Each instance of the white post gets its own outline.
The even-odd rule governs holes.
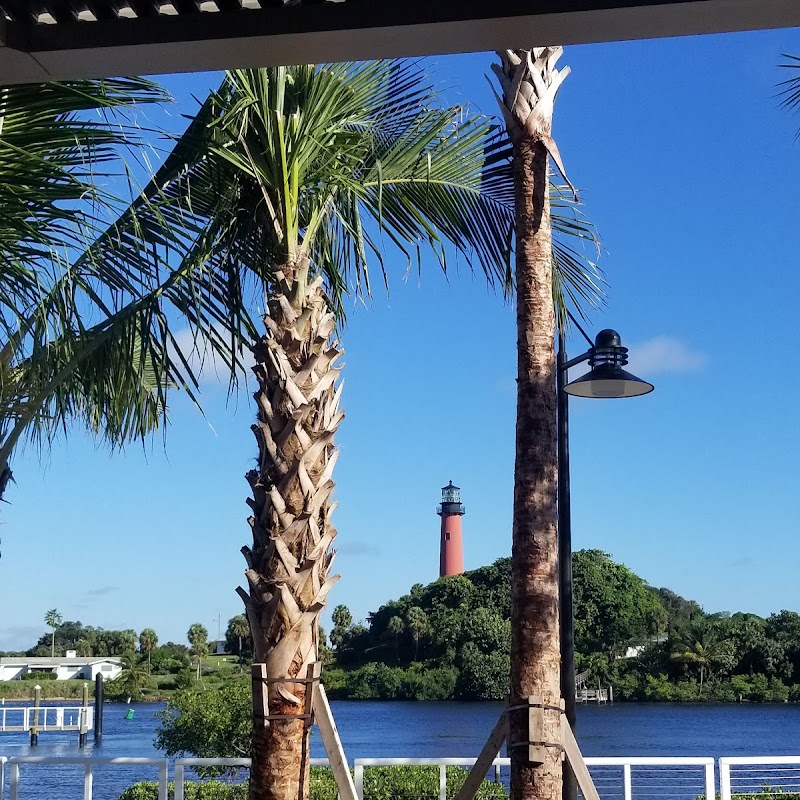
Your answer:
[[[176,760],[174,768],[174,800],[184,800],[184,765],[178,760]]]
[[[159,766],[159,781],[158,800],[168,800],[168,760],[165,758]]]
[[[706,800],[716,800],[715,774],[713,761],[705,766],[706,784]]]
[[[447,800],[447,782],[446,765],[442,764],[439,768],[439,800]]]
[[[632,780],[631,765],[626,763],[623,767],[624,795],[624,800],[632,800]]]
[[[84,793],[84,800],[92,800],[93,790],[93,771],[91,762],[87,762],[85,766]]]
[[[9,800],[18,800],[19,796],[19,789],[20,771],[18,763],[12,762],[10,768],[10,789]]]
[[[5,772],[5,767],[6,757],[0,757],[0,800],[3,798],[4,794]]]
[[[363,765],[360,764],[358,759],[355,759],[354,764],[354,782],[358,799],[363,800],[364,796],[364,782]],[[16,798],[11,798],[11,800],[16,800]]]
[[[719,758],[720,793],[721,800],[731,800],[731,786],[730,765],[725,758]]]
[[[59,706],[56,710],[56,728],[60,730],[64,728],[64,708]]]

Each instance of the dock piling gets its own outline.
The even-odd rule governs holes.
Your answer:
[[[30,742],[32,748],[38,745],[39,727],[39,717],[41,701],[41,687],[37,684],[34,688],[34,698],[33,721],[30,731]]]
[[[101,743],[102,736],[104,701],[104,681],[102,673],[98,673],[95,680],[94,701],[95,699],[94,716],[94,740],[96,745]]]
[[[79,748],[84,748],[86,744],[88,725],[88,683],[84,682],[82,694],[82,706],[80,712],[79,743]]]

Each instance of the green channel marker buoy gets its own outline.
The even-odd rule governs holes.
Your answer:
[[[134,719],[134,716],[135,712],[133,709],[129,709],[127,713],[125,718],[126,720],[130,720]]]

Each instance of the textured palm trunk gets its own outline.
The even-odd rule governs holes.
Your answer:
[[[554,333],[555,323],[552,283],[552,243],[548,181],[548,157],[551,153],[561,164],[550,136],[554,95],[566,72],[559,73],[553,68],[560,49],[543,48],[530,51],[520,50],[501,53],[502,67],[497,69],[505,95],[501,104],[514,148],[514,171],[516,214],[516,258],[518,381],[512,563],[511,707],[523,705],[531,695],[539,696],[546,707],[543,714],[544,763],[536,764],[528,760],[529,725],[527,711],[517,710],[510,713],[511,773],[511,796],[513,800],[557,800],[562,789],[560,687],[557,515],[557,461]]]
[[[330,519],[335,505],[331,501],[333,467],[336,460],[333,437],[344,415],[338,408],[341,391],[336,361],[342,354],[332,336],[336,324],[319,279],[306,286],[303,269],[294,281],[294,269],[285,269],[281,294],[270,302],[265,321],[267,332],[254,348],[258,419],[252,427],[258,443],[258,466],[246,475],[253,494],[248,501],[253,513],[249,520],[253,536],[252,546],[241,548],[247,562],[248,591],[240,589],[253,636],[255,665],[266,664],[268,709],[267,720],[261,708],[254,707],[250,800],[304,800],[308,797],[310,725],[306,713],[306,693],[314,690],[304,682],[308,666],[318,660],[318,620],[328,592],[338,576],[328,576],[334,553],[329,549],[336,533]]]

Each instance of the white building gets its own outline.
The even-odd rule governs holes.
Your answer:
[[[105,680],[115,679],[122,671],[122,659],[118,657],[77,657],[75,651],[67,651],[64,657],[16,657],[0,658],[0,681],[20,680],[24,674],[40,673],[50,678],[54,675],[56,680],[81,679],[93,682],[98,674],[102,674]]]

